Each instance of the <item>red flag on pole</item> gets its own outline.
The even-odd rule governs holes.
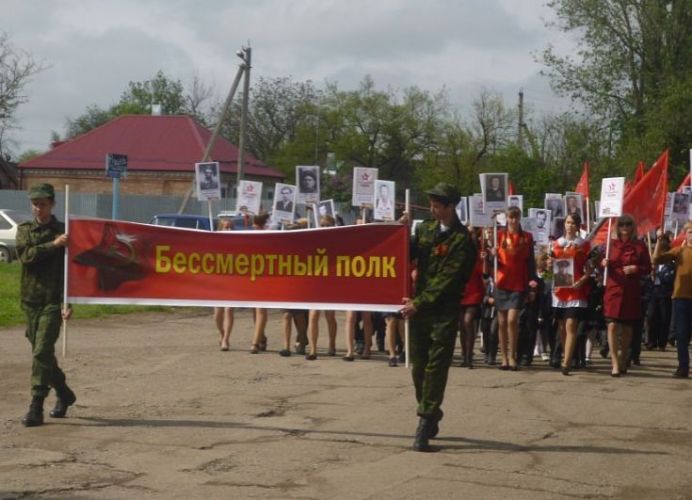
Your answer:
[[[575,188],[575,192],[580,193],[586,201],[589,199],[589,162],[584,162],[582,175],[580,179]]]
[[[636,169],[634,178],[633,185],[635,185],[644,177],[645,173],[645,169],[644,162],[640,160]]]
[[[514,186],[512,182],[510,181],[509,180],[508,187],[508,195],[511,196],[516,194],[516,191]]]
[[[691,183],[690,176],[689,172],[685,178],[678,187],[676,191],[676,192],[680,193],[682,192],[684,187],[689,186]]]
[[[636,185],[632,185],[626,192],[623,204],[623,212],[632,215],[636,222],[638,234],[642,235],[657,228],[662,227],[668,188],[668,173],[669,153],[666,149],[649,170]],[[602,224],[599,229],[592,234],[592,246],[604,243],[606,239],[607,225]]]

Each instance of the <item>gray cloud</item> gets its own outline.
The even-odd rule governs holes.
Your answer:
[[[320,0],[207,0],[203,2],[187,0],[102,0],[94,3],[77,0],[57,0],[49,3],[36,0],[9,0],[3,3],[3,18],[13,42],[50,66],[28,87],[30,102],[20,108],[18,117],[24,129],[14,134],[21,144],[18,150],[47,148],[51,130],[63,131],[66,116],[78,116],[90,103],[106,107],[117,100],[129,81],[147,80],[159,70],[186,83],[195,73],[225,95],[239,61],[233,53],[248,40],[253,47],[253,76],[291,76],[297,80],[338,81],[340,88],[354,88],[366,74],[372,75],[379,88],[416,85],[432,91],[447,86],[454,98],[464,101],[483,87],[495,88],[512,97],[523,83],[535,86],[539,68],[530,54],[544,47],[558,35],[545,29],[540,17],[549,13],[542,5],[542,0],[434,0],[423,3],[410,0],[352,1]],[[544,83],[540,91],[545,101],[550,92]]]

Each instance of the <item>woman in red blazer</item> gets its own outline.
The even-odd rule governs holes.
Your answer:
[[[638,240],[634,220],[632,216],[625,214],[618,218],[616,232],[617,237],[611,240],[609,254],[602,262],[602,266],[607,269],[607,279],[603,302],[611,355],[612,369],[611,375],[616,377],[626,373],[633,324],[642,318],[641,295],[641,278],[651,272],[651,262],[648,250],[642,241]],[[619,329],[621,336],[621,343],[618,357],[618,348],[617,335]]]

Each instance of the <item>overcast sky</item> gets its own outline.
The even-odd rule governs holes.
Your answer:
[[[567,103],[553,95],[546,79],[538,75],[541,67],[533,57],[551,43],[564,52],[572,47],[563,34],[545,27],[545,21],[552,18],[552,11],[544,6],[545,0],[91,0],[2,0],[0,31],[6,31],[15,47],[29,52],[47,68],[34,77],[27,90],[30,101],[19,108],[18,117],[22,129],[13,133],[17,154],[28,149],[47,150],[52,130],[64,133],[66,118],[79,116],[92,103],[106,108],[117,101],[129,82],[151,79],[159,69],[187,86],[195,74],[212,87],[223,101],[239,64],[234,52],[249,41],[253,52],[252,77],[290,76],[297,81],[310,79],[320,86],[327,80],[338,82],[340,89],[354,89],[367,73],[372,76],[378,89],[415,86],[432,91],[446,87],[453,102],[464,111],[484,87],[504,94],[508,104],[516,104],[518,89],[523,88],[527,106],[539,112],[565,110]]]

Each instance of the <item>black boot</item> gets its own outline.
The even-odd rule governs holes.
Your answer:
[[[431,421],[430,424],[429,438],[434,439],[438,435],[439,431],[439,423],[443,417],[443,413],[441,409],[438,409],[435,415],[429,419]]]
[[[50,412],[49,415],[54,418],[64,418],[66,414],[68,407],[76,402],[76,395],[66,384],[60,387],[56,387],[57,399],[55,406]]]
[[[414,451],[424,452],[428,452],[432,451],[431,446],[430,448],[429,443],[431,428],[431,419],[424,417],[420,417],[419,423],[414,441],[413,448]]]
[[[43,406],[44,398],[35,396],[32,399],[28,412],[22,420],[22,424],[26,427],[31,427],[43,425],[44,421],[43,416]]]

